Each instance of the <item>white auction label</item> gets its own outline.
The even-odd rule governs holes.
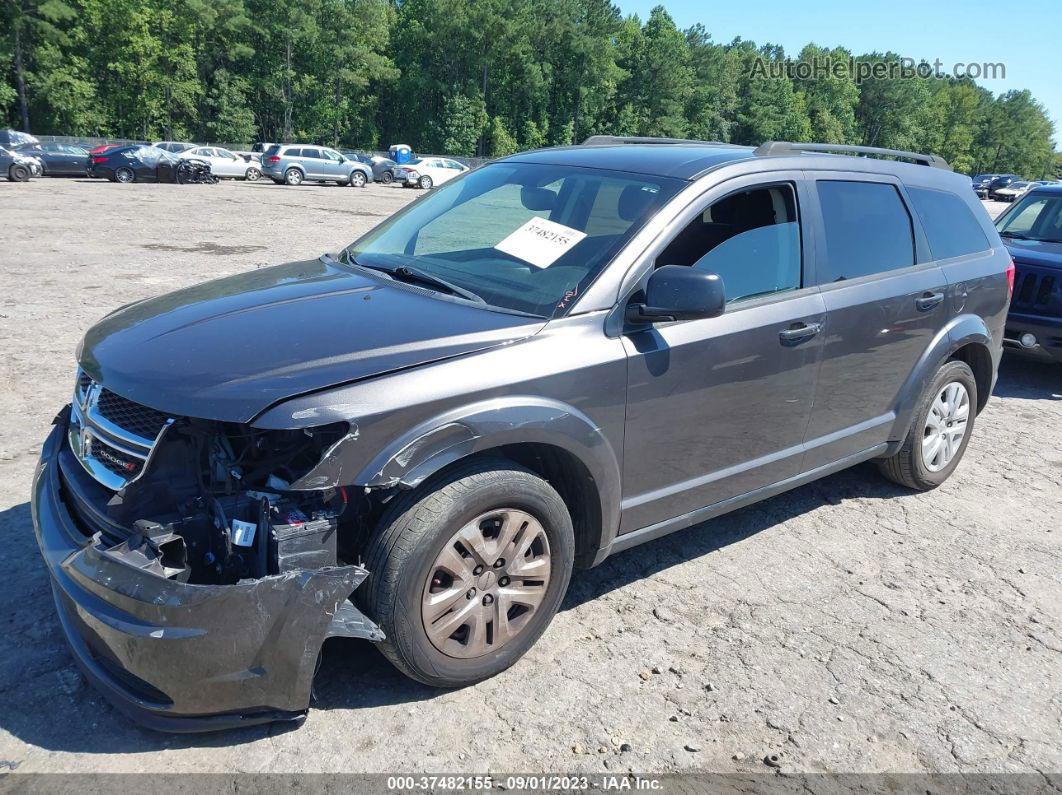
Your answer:
[[[495,248],[503,252],[519,258],[538,268],[546,268],[586,237],[585,233],[543,218],[533,217],[511,234],[497,244]]]

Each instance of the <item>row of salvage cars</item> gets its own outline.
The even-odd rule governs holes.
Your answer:
[[[242,178],[253,181],[261,176],[260,165],[217,147],[197,147],[184,151],[175,152],[164,146],[139,144],[104,144],[91,149],[75,144],[52,142],[42,143],[32,135],[11,130],[0,131],[0,171],[9,181],[22,182],[40,176],[78,176],[107,179],[119,183],[145,182],[192,183],[214,183],[221,177]]]

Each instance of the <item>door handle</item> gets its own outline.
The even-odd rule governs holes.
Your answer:
[[[779,332],[779,336],[783,342],[798,342],[812,337],[818,333],[822,327],[822,323],[799,323]]]
[[[927,311],[937,306],[943,302],[945,297],[943,292],[926,292],[916,300],[916,307],[921,311]]]

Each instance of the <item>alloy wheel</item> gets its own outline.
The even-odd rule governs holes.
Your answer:
[[[115,173],[115,178],[117,182],[124,183],[129,183],[134,182],[135,176],[131,169],[123,167],[118,169]]]
[[[922,461],[928,471],[937,472],[947,467],[959,450],[966,433],[970,409],[970,403],[968,391],[962,383],[954,380],[943,387],[931,404],[923,431],[922,448]]]
[[[360,171],[353,171],[350,177],[350,184],[354,187],[364,187],[366,183],[366,176]]]
[[[524,632],[546,595],[551,575],[550,548],[546,532],[539,520],[527,512],[513,508],[500,508],[480,515],[460,528],[446,543],[429,570],[422,597],[422,619],[427,636],[434,647],[447,656],[465,659],[480,657],[498,650]]]
[[[256,168],[252,167],[247,170],[245,177],[247,181],[255,181],[259,180],[261,176],[261,172]]]

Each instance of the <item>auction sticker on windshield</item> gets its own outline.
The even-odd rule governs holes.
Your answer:
[[[543,218],[533,217],[515,231],[498,243],[496,249],[525,261],[538,268],[547,268],[568,251],[586,237],[585,233]]]

